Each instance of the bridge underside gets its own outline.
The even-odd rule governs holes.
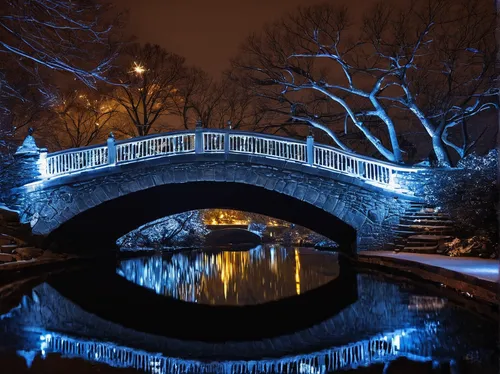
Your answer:
[[[105,202],[74,217],[59,227],[46,238],[46,246],[56,243],[66,249],[70,248],[90,250],[115,247],[116,239],[144,224],[166,216],[196,209],[223,208],[241,210],[266,215],[306,227],[335,241],[347,251],[355,248],[356,238],[356,230],[335,216],[311,204],[277,192],[256,186],[239,183],[203,182],[180,184],[169,184],[131,193]]]

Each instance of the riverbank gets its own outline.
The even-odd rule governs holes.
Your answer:
[[[499,264],[497,260],[491,260],[461,257],[448,257],[440,255],[433,255],[402,253],[395,253],[387,251],[366,251],[358,253],[355,262],[362,266],[367,266],[382,271],[402,275],[409,278],[417,278],[437,284],[443,287],[451,288],[468,298],[474,298],[499,305]]]

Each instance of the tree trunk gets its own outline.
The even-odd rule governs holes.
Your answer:
[[[448,153],[446,150],[445,145],[441,137],[442,135],[441,131],[436,131],[432,137],[432,140],[433,150],[435,154],[437,159],[438,167],[444,167],[448,168],[451,167],[451,164]]]

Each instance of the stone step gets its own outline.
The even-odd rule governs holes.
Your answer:
[[[4,245],[0,246],[0,253],[5,253],[9,254],[13,253],[14,250],[18,247],[17,244],[12,244],[14,245]]]
[[[404,214],[403,213],[400,217],[401,219],[404,218],[410,218],[429,219],[444,218],[448,219],[451,217],[447,214],[444,213],[434,214],[416,213],[412,215]]]
[[[453,236],[445,235],[428,235],[422,234],[424,235],[412,235],[406,238],[409,240],[422,241],[434,241],[451,240]]]
[[[412,219],[400,219],[400,224],[411,223],[415,223],[419,225],[438,226],[448,226],[452,227],[453,221],[445,219],[438,218],[434,219],[428,219],[414,218]]]
[[[405,238],[409,235],[416,234],[414,230],[407,230],[409,229],[402,230],[398,229],[394,229],[393,232],[396,233],[396,237],[401,238]]]
[[[0,253],[0,263],[12,262],[16,261],[16,259],[14,255],[4,253]]]
[[[3,244],[5,245],[0,245],[0,248],[3,249],[10,249],[12,250],[17,248],[18,246],[18,244]]]
[[[403,250],[401,250],[405,252],[420,253],[436,253],[438,247],[437,245],[435,246],[424,246],[426,247],[418,246],[405,246]]]
[[[405,246],[405,248],[408,247],[437,247],[438,245],[438,243],[434,241],[435,242],[428,242],[412,241],[408,241]]]
[[[16,244],[16,242],[12,237],[6,236],[0,236],[0,247],[4,245]]]
[[[407,231],[412,231],[410,230],[416,231],[416,230],[420,231],[435,230],[450,230],[454,229],[450,226],[446,225],[431,225],[411,224],[398,224],[396,229],[403,229]]]

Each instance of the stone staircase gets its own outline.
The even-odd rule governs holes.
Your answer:
[[[21,243],[13,237],[5,234],[0,234],[0,263],[11,262],[17,260],[15,254],[16,249],[20,247]]]
[[[29,225],[21,224],[17,213],[0,206],[0,264],[22,261],[29,260],[39,257],[44,253],[41,249],[34,247],[32,243],[28,244],[28,240],[31,235]]]
[[[29,246],[25,243],[19,239],[5,234],[0,233],[0,264],[5,263],[22,261],[35,259],[43,255],[43,250],[38,248]]]
[[[442,253],[444,243],[452,239],[454,231],[453,227],[453,223],[447,213],[423,203],[412,202],[409,209],[401,216],[399,224],[394,227],[394,231],[396,235],[394,242],[389,245],[391,249],[397,252],[430,253],[428,254]]]

